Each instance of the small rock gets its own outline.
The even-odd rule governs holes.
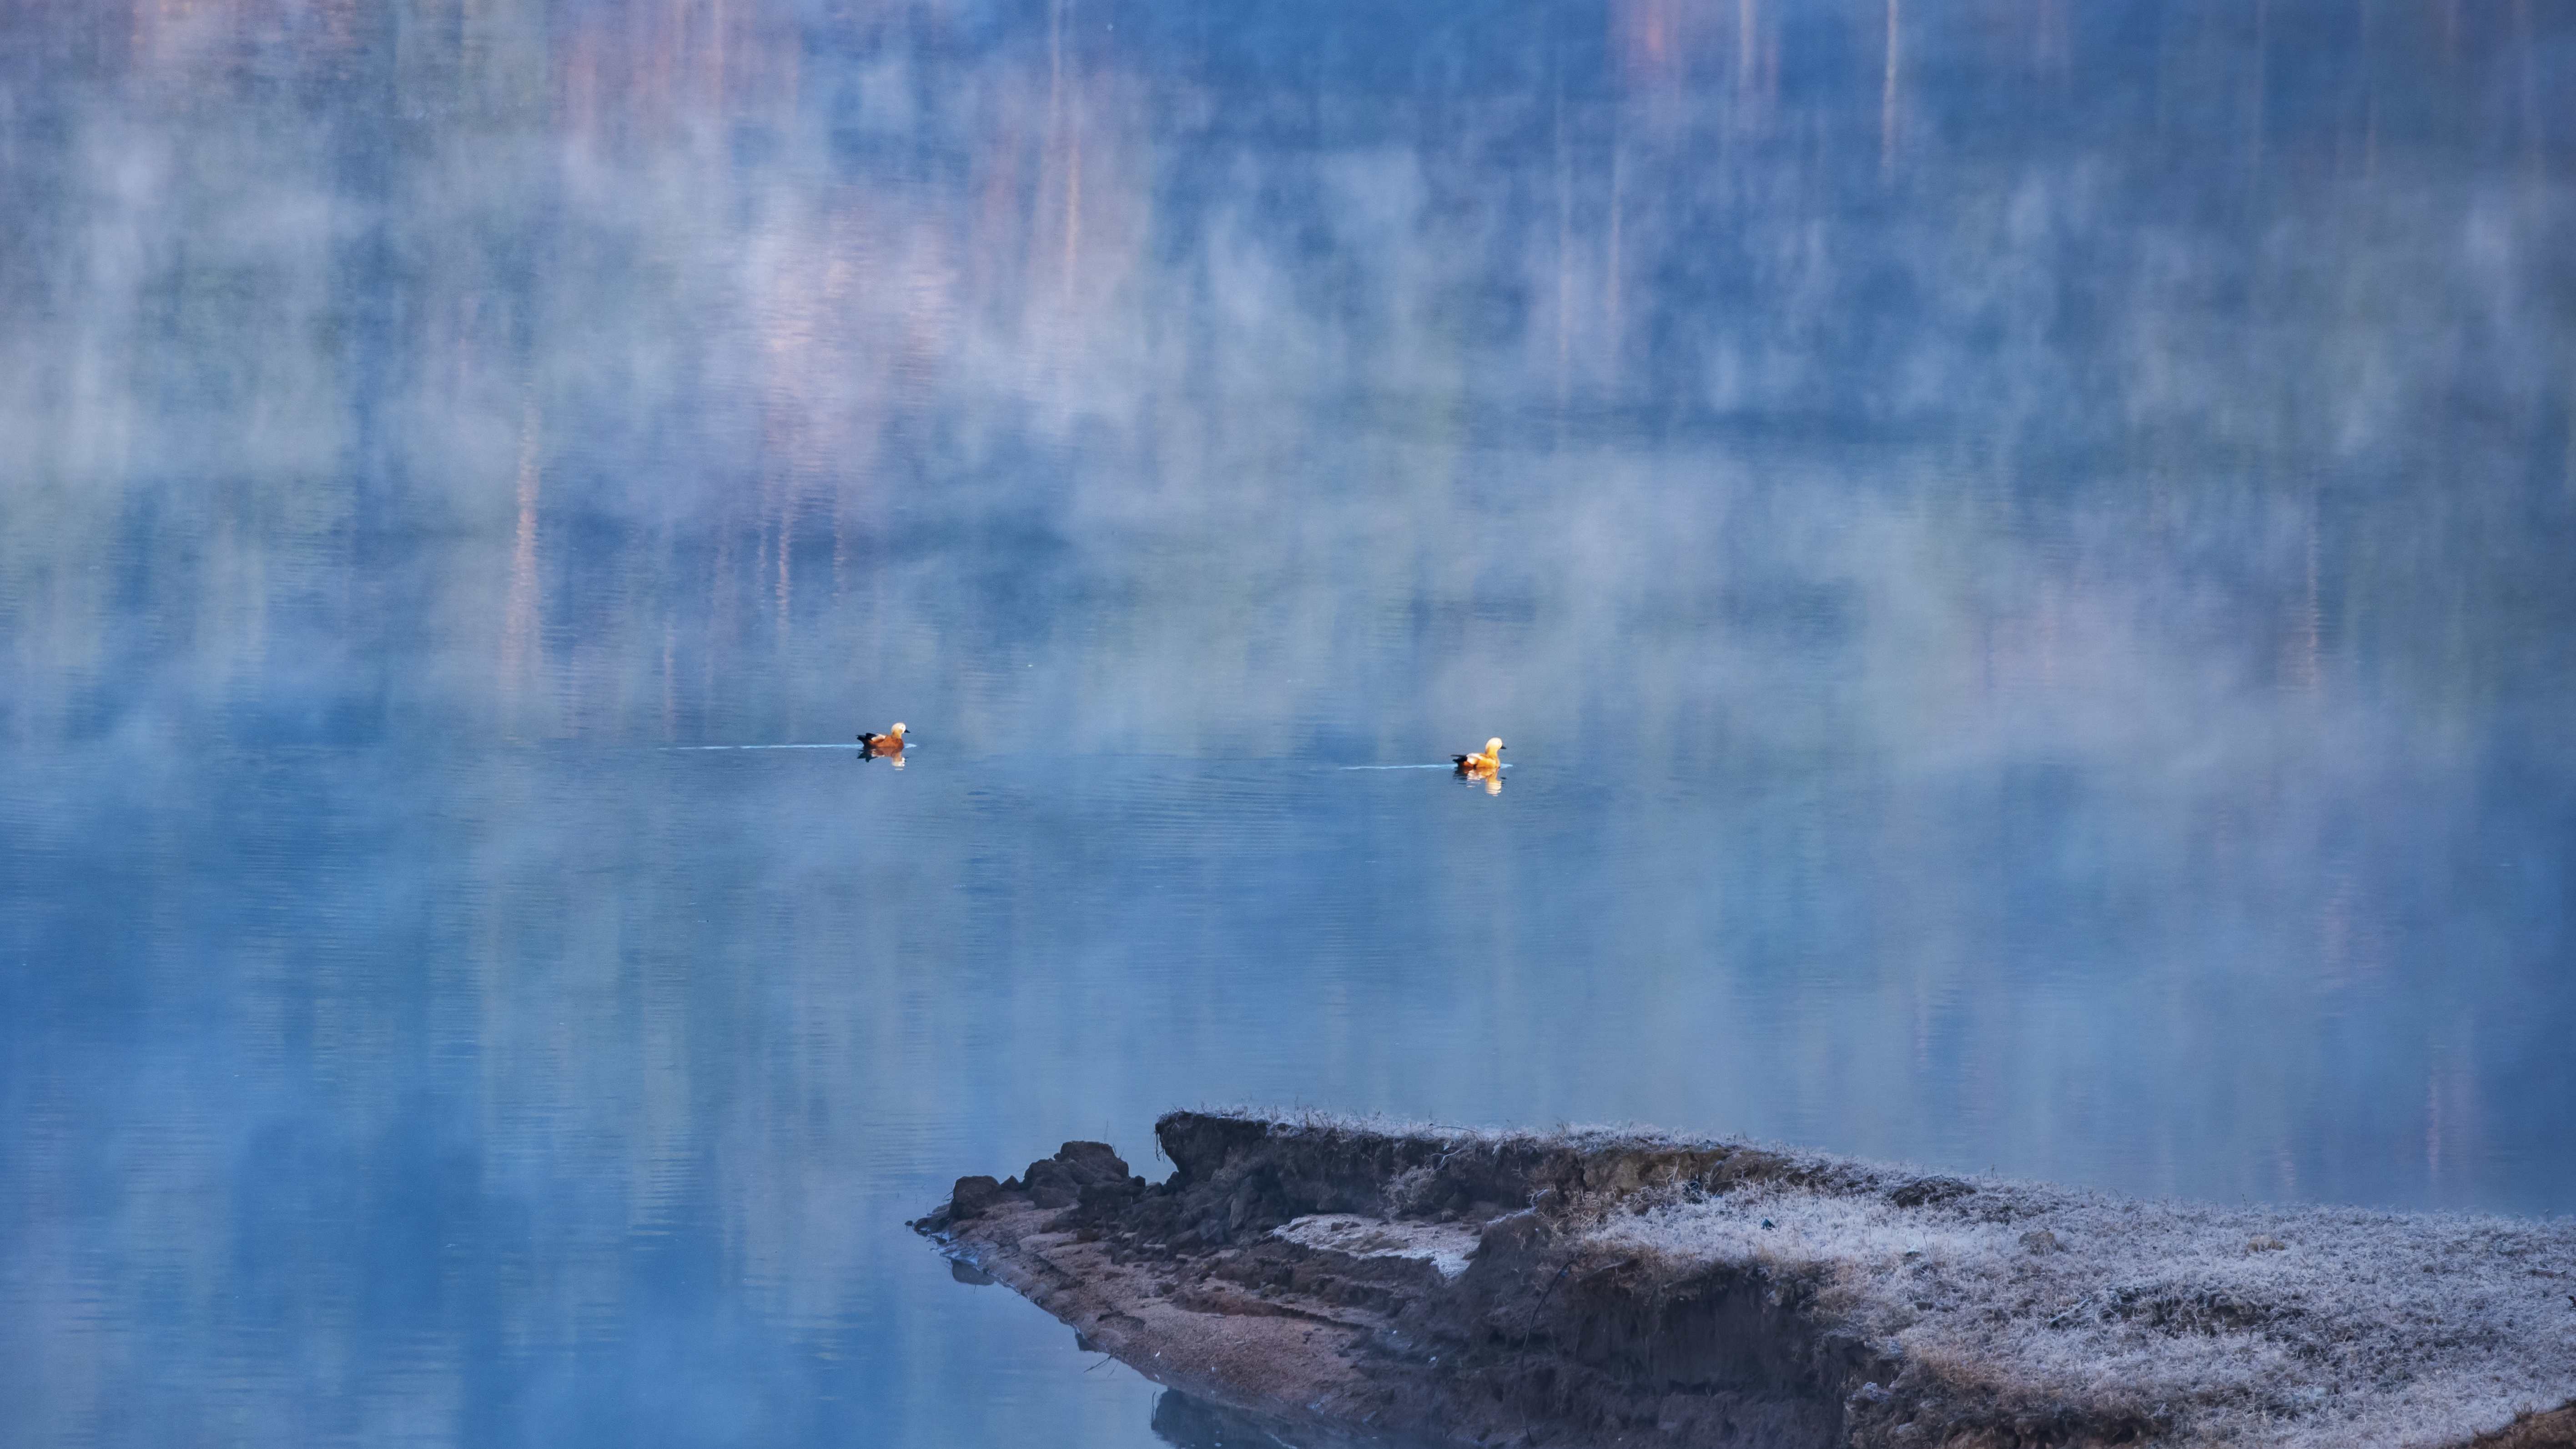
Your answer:
[[[1141,1190],[1128,1181],[1104,1181],[1084,1184],[1079,1190],[1079,1203],[1085,1210],[1096,1212],[1112,1212],[1142,1197]]]
[[[1003,1186],[988,1174],[957,1178],[952,1191],[948,1213],[950,1221],[963,1221],[980,1215],[1004,1192]]]
[[[954,1281],[972,1286],[989,1286],[996,1281],[993,1277],[963,1260],[953,1258],[948,1260],[950,1273]]]
[[[1771,1230],[1775,1228],[1775,1224],[1771,1219],[1765,1218],[1760,1221],[1761,1228],[1767,1230]]]
[[[2052,1231],[2045,1229],[2038,1229],[2021,1234],[2019,1240],[2022,1246],[2032,1253],[2045,1255],[2063,1251],[2063,1245]]]
[[[1087,1141],[1071,1141],[1063,1144],[1054,1160],[1070,1169],[1081,1183],[1124,1181],[1130,1177],[1128,1165],[1107,1144]]]
[[[1033,1164],[1030,1174],[1029,1195],[1033,1203],[1040,1208],[1058,1209],[1076,1206],[1079,1201],[1079,1189],[1044,1172],[1045,1164]]]
[[[1085,1187],[1113,1183],[1124,1189],[1130,1177],[1127,1165],[1104,1143],[1076,1141],[1065,1143],[1054,1158],[1031,1163],[1026,1173],[1028,1194],[1038,1207],[1053,1209],[1073,1207],[1081,1201]]]

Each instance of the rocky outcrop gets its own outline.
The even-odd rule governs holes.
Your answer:
[[[2576,1223],[2131,1201],[2031,1184],[1932,1175],[1816,1154],[1634,1133],[1491,1134],[1229,1113],[1173,1113],[1155,1129],[1171,1178],[1149,1185],[1101,1143],[1073,1143],[1013,1179],[961,1178],[947,1205],[918,1222],[968,1275],[1005,1282],[1153,1380],[1249,1414],[1290,1442],[1996,1449],[2096,1445],[2462,1445],[2576,1448]]]

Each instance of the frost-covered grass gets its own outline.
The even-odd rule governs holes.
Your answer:
[[[1281,1148],[1392,1139],[1430,1147],[1403,1176],[1438,1175],[1513,1153],[1581,1164],[1582,1191],[1559,1205],[1578,1248],[1658,1265],[1674,1279],[1745,1267],[1812,1294],[1815,1309],[1926,1370],[1962,1402],[1987,1401],[2006,1411],[2147,1419],[2164,1427],[2165,1444],[2295,1446],[2455,1445],[2576,1400],[2576,1221],[2137,1200],[2010,1180],[1932,1178],[1906,1168],[1753,1143],[1697,1141],[1647,1129],[1567,1128],[1545,1133],[1494,1132],[1325,1114],[1247,1110],[1208,1115],[1261,1122]]]
[[[1832,1159],[1805,1158],[1835,1184],[1825,1189],[1764,1180],[1712,1195],[1683,1191],[1602,1216],[1590,1233],[1602,1246],[1650,1254],[1677,1269],[1719,1263],[1754,1265],[1814,1288],[1818,1305],[1963,1390],[1986,1389],[2008,1404],[2146,1416],[2172,1427],[2176,1442],[2268,1445],[2449,1444],[2576,1398],[2576,1224],[2313,1208],[2233,1208],[2192,1202],[2132,1201],[1988,1179],[1942,1203],[1900,1208],[1880,1186],[1905,1180]]]

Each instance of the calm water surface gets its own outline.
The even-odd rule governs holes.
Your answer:
[[[2144,1192],[2552,1213],[2576,1210],[2576,251],[2576,16],[2557,6],[2366,3],[1295,5],[688,0],[20,0],[0,8],[0,1441],[33,1445],[1213,1445],[1231,1430],[1090,1354],[1016,1298],[961,1286],[903,1226],[952,1180],[1099,1136],[1151,1173],[1155,1112],[1239,1100],[1520,1125],[1629,1119]],[[1492,794],[1407,765],[1500,735],[1517,767]],[[833,744],[901,718],[920,738],[903,770],[838,749],[678,749]]]

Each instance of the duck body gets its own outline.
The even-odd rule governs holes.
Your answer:
[[[1488,740],[1483,750],[1474,754],[1460,754],[1452,757],[1457,773],[1462,776],[1477,777],[1497,774],[1502,766],[1498,756],[1505,747],[1501,739],[1497,737]]]

